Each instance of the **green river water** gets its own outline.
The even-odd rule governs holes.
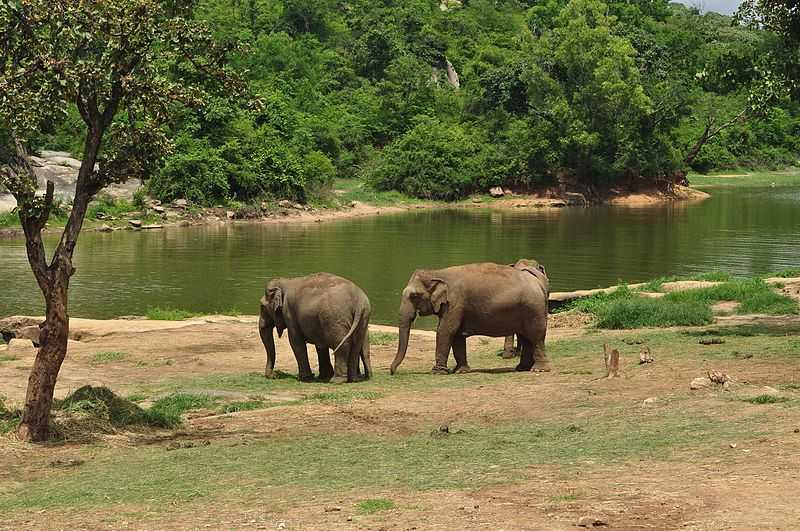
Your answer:
[[[77,272],[72,281],[70,309],[71,316],[101,318],[144,313],[150,307],[177,308],[200,312],[234,311],[255,315],[266,279],[276,276],[294,276],[324,270],[350,278],[362,287],[371,298],[374,323],[394,323],[400,292],[415,268],[435,268],[478,261],[512,262],[521,257],[537,258],[547,266],[554,291],[602,287],[622,281],[633,282],[670,274],[688,274],[720,269],[742,275],[760,274],[800,264],[800,188],[714,190],[712,198],[701,203],[639,208],[604,207],[493,211],[482,209],[423,210],[365,218],[306,224],[225,224],[147,232],[83,233],[76,252]],[[23,240],[0,240],[0,314],[42,314],[42,301],[27,264]],[[56,243],[55,237],[48,239],[48,248]]]

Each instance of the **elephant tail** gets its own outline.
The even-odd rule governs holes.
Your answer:
[[[346,335],[341,341],[337,347],[333,350],[332,355],[335,355],[342,346],[354,333],[357,329],[361,323],[363,317],[361,309],[357,309],[355,316],[354,314],[353,322],[350,329]]]

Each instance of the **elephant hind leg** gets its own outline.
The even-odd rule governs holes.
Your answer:
[[[524,371],[530,371],[534,364],[533,344],[529,339],[520,335],[518,337],[521,349],[520,361],[514,370],[521,372]]]
[[[372,378],[372,370],[370,354],[370,348],[368,327],[365,325],[365,330],[362,336],[361,346],[360,353],[360,357],[364,367],[364,380]]]
[[[323,381],[329,381],[334,375],[334,370],[330,360],[330,352],[328,348],[317,345],[316,348],[318,359],[318,367],[319,369],[318,380]]]

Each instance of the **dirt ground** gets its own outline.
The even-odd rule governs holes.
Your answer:
[[[578,319],[554,322],[547,339],[553,370],[544,374],[505,372],[517,362],[497,357],[503,339],[469,338],[471,375],[429,376],[435,337],[432,332],[415,331],[398,381],[386,375],[396,348],[393,328],[375,326],[372,358],[377,377],[370,382],[333,386],[326,384],[291,384],[267,394],[274,407],[226,414],[210,411],[193,412],[178,432],[150,431],[103,436],[90,444],[79,442],[54,443],[43,447],[22,444],[10,436],[0,437],[0,506],[0,529],[574,529],[582,517],[614,529],[794,529],[800,520],[798,451],[800,446],[799,392],[780,389],[784,404],[753,404],[736,398],[764,387],[800,382],[800,344],[793,338],[800,324],[793,318],[763,320],[738,316],[710,327],[726,339],[723,345],[700,346],[694,331],[675,330],[595,331]],[[515,455],[525,466],[509,469],[490,443],[463,467],[462,488],[418,488],[399,482],[373,488],[368,497],[358,488],[323,491],[299,484],[268,485],[253,492],[251,473],[236,474],[235,496],[214,496],[215,467],[211,465],[205,480],[213,486],[208,493],[154,506],[147,497],[122,504],[113,495],[73,506],[57,499],[56,490],[74,488],[73,481],[104,472],[101,464],[146,455],[175,443],[198,442],[224,453],[240,447],[258,449],[287,440],[322,440],[343,434],[388,441],[433,436],[446,424],[453,438],[462,426],[466,434],[533,424],[565,426],[575,432],[576,456],[542,463],[536,455]],[[212,317],[183,322],[73,320],[71,348],[58,382],[57,397],[86,384],[109,386],[121,395],[142,394],[154,398],[171,391],[218,393],[231,400],[248,397],[248,391],[222,390],[202,378],[263,372],[264,356],[254,317]],[[0,363],[0,388],[10,404],[21,404],[34,351],[4,351],[11,360]],[[689,382],[714,368],[736,378],[735,391],[689,389]],[[310,400],[292,404],[310,392],[374,390],[376,394],[344,402]],[[622,350],[622,378],[606,379],[603,365],[603,343]],[[296,375],[296,365],[285,337],[279,341],[276,368]],[[622,437],[600,444],[579,434],[596,426],[621,431]],[[356,505],[365,498],[391,499],[392,509],[360,514]],[[52,488],[40,501],[25,502],[27,488],[40,489],[43,482]],[[680,442],[665,444],[676,424],[692,424]],[[652,437],[635,450],[639,426],[653,427]],[[646,344],[656,361],[639,367],[638,352]],[[100,352],[125,352],[120,361],[98,362]],[[202,448],[181,450],[184,460],[204,454]],[[280,466],[281,455],[263,456]],[[755,354],[745,360],[736,348]],[[750,325],[759,327],[753,332],[741,332]]]

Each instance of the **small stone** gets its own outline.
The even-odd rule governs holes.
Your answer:
[[[697,390],[710,388],[714,383],[707,377],[698,377],[691,381],[689,386],[690,390]]]
[[[700,339],[699,344],[704,345],[716,345],[723,344],[725,343],[724,339],[720,338],[706,338],[701,340]]]
[[[159,205],[155,205],[157,206],[153,206],[152,208],[156,213],[160,214],[164,214],[165,212],[165,208]]]
[[[644,347],[640,353],[640,357],[639,364],[646,364],[654,362],[654,358],[651,353],[649,347]]]
[[[502,197],[504,196],[504,192],[502,188],[502,187],[497,186],[495,187],[491,187],[489,191],[490,196],[496,198]]]
[[[106,224],[102,224],[97,230],[100,232],[104,232],[108,233],[109,232],[113,232],[113,228],[110,226]]]
[[[188,201],[185,199],[175,199],[177,200],[172,201],[171,205],[173,208],[182,209],[186,209],[188,206]]]
[[[351,208],[355,208],[357,207],[359,203],[356,201],[350,201],[348,205]]]
[[[234,219],[235,215],[236,214],[232,211],[226,211],[226,216],[228,220],[230,220]]]
[[[293,204],[292,202],[286,199],[285,199],[278,202],[278,206],[282,208],[292,208]]]
[[[338,506],[334,506],[330,507],[327,507],[323,510],[326,512],[340,512],[342,509],[342,507]]]
[[[609,525],[604,519],[594,516],[583,516],[577,521],[577,526],[582,527],[601,527]]]
[[[353,517],[352,516],[348,516],[347,519],[348,522],[352,522],[353,521]]]
[[[509,196],[513,196],[514,194],[512,190],[508,188],[504,188],[503,191],[504,195]]]
[[[159,224],[149,224],[147,225],[143,225],[140,227],[144,230],[150,230],[163,229],[164,227],[163,225]]]
[[[658,398],[656,397],[651,397],[646,399],[645,399],[642,404],[643,407],[648,407],[653,405],[658,402]]]
[[[127,222],[134,228],[141,228],[143,224],[141,220],[135,219],[131,219]]]
[[[714,370],[708,370],[708,377],[713,383],[718,384],[723,384],[732,379],[728,375],[720,371]]]
[[[736,443],[730,443],[730,448],[734,449],[738,446],[737,445]]]
[[[792,431],[797,434],[798,433],[800,433],[800,428],[796,428]]]

